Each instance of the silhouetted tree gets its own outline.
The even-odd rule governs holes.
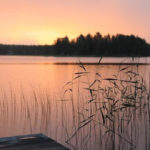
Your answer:
[[[58,56],[62,55],[67,56],[76,56],[74,55],[81,56],[133,56],[131,57],[138,56],[150,56],[150,45],[143,39],[139,37],[132,35],[127,35],[119,34],[111,36],[109,34],[105,36],[102,36],[98,31],[93,37],[90,33],[85,36],[81,34],[81,35],[69,42],[69,38],[67,36],[62,38],[58,38],[55,42],[54,45],[43,45],[45,46],[37,45],[33,45],[29,46],[23,45],[6,45],[0,44],[0,54],[3,55],[9,54],[14,55],[54,55]]]

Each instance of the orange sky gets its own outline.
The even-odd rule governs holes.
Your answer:
[[[110,35],[119,33],[126,34],[134,34],[140,36],[144,38],[150,43],[150,0],[0,0],[0,43],[11,44],[52,44],[57,37],[63,37],[67,35],[71,38],[75,38],[77,36],[81,33],[85,34],[89,33],[94,34],[98,31],[104,35],[109,33]]]

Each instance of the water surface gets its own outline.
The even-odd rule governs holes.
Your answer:
[[[94,65],[99,62],[100,58],[92,58],[52,57],[5,56],[0,56],[0,116],[1,120],[0,125],[0,137],[37,133],[41,132],[47,135],[72,149],[86,150],[111,149],[123,149],[150,149],[149,118],[149,99],[147,98],[149,95],[149,58],[103,58],[100,65]],[[138,62],[142,65],[127,65],[127,63],[133,64]],[[120,65],[115,65],[112,63],[117,63]],[[128,106],[125,108],[122,106]]]

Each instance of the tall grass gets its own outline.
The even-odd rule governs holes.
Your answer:
[[[149,92],[146,86],[145,81],[138,71],[138,66],[132,66],[120,67],[117,74],[113,74],[112,76],[107,78],[100,75],[99,72],[95,72],[95,77],[93,81],[89,81],[91,73],[89,72],[83,64],[80,64],[80,71],[74,73],[74,78],[66,86],[66,91],[71,92],[71,97],[75,98],[70,100],[76,102],[76,108],[74,108],[75,112],[73,110],[73,118],[75,127],[74,130],[70,136],[66,141],[66,143],[73,144],[76,137],[78,140],[78,146],[76,142],[76,149],[102,149],[106,150],[133,149],[143,149],[147,150],[150,148],[149,125]],[[76,85],[79,89],[77,90],[71,85]],[[80,97],[84,93],[85,98]],[[138,144],[140,139],[142,146]],[[77,100],[75,95],[79,95],[78,96]]]

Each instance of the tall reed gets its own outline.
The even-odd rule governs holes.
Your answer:
[[[138,140],[143,138],[145,135],[145,145],[141,146],[146,150],[150,148],[149,142],[150,140],[148,135],[149,131],[149,123],[148,119],[149,115],[149,92],[146,86],[145,81],[138,71],[138,65],[132,66],[120,66],[117,74],[114,74],[108,78],[104,77],[98,72],[95,73],[95,77],[93,81],[90,81],[91,72],[88,72],[86,66],[80,63],[79,67],[79,71],[74,73],[74,77],[71,81],[66,84],[65,94],[68,92],[72,94],[71,97],[71,101],[77,101],[76,109],[74,107],[73,115],[75,127],[74,130],[70,136],[66,141],[66,143],[73,144],[76,137],[80,141],[79,145],[73,145],[77,147],[74,149],[92,149],[94,146],[94,149],[114,150],[125,149],[135,149],[141,147],[138,144]],[[78,90],[74,89],[77,88],[72,86],[77,84]],[[79,147],[83,144],[83,148]],[[83,93],[84,97],[81,97]]]

